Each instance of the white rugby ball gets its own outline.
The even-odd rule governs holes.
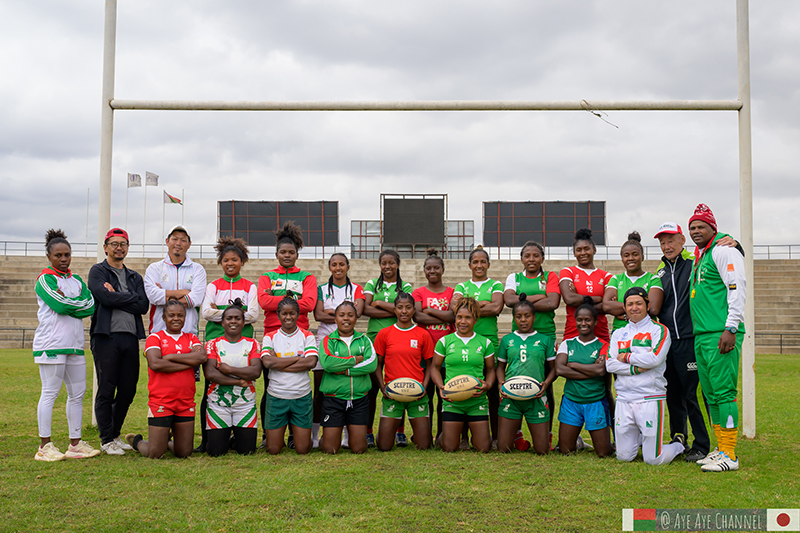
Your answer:
[[[419,381],[409,378],[398,378],[386,384],[386,396],[393,400],[403,402],[410,402],[418,400],[424,396],[426,392],[423,386]]]
[[[502,392],[509,398],[515,400],[530,400],[540,392],[542,388],[540,383],[534,378],[526,376],[518,376],[507,379],[501,387]]]
[[[472,398],[475,390],[480,388],[481,384],[479,380],[470,375],[459,375],[448,380],[444,387],[443,391],[447,399],[457,402],[464,401]]]

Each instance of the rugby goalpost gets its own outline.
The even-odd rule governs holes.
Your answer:
[[[261,111],[584,111],[736,111],[738,115],[740,214],[740,241],[745,251],[746,286],[750,293],[745,306],[745,335],[742,350],[742,430],[745,438],[756,437],[755,404],[754,335],[754,284],[751,118],[749,29],[749,0],[736,0],[737,80],[738,98],[734,100],[598,101],[509,101],[505,100],[455,101],[242,101],[120,100],[114,99],[117,0],[105,0],[101,129],[97,255],[98,262],[104,259],[103,240],[110,226],[110,217],[114,110]],[[94,405],[92,401],[92,423],[96,424]],[[94,377],[93,396],[98,388]]]

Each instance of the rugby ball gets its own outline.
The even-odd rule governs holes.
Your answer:
[[[472,398],[475,390],[480,388],[481,384],[479,380],[470,375],[460,375],[448,380],[444,387],[443,391],[447,399],[457,402],[464,401]]]
[[[501,387],[502,392],[509,398],[515,400],[530,400],[540,392],[542,388],[540,383],[534,378],[526,376],[518,376],[507,379]]]
[[[422,384],[416,380],[409,378],[398,378],[386,384],[385,388],[386,396],[393,400],[401,402],[410,402],[418,400],[424,396],[426,392]]]

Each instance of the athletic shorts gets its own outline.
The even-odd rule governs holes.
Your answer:
[[[382,404],[381,417],[392,418],[397,419],[401,418],[406,410],[408,418],[429,417],[430,415],[428,398],[427,395],[420,399],[412,402],[400,402],[384,396],[382,400]]]
[[[170,416],[158,417],[152,417],[148,419],[148,425],[155,427],[164,427],[171,428],[175,423],[190,422],[194,422],[194,416],[178,416],[168,415]]]
[[[148,419],[173,416],[178,417],[186,417],[194,419],[195,413],[195,406],[194,397],[190,399],[152,401],[148,401]]]
[[[477,422],[488,422],[490,416],[486,415],[474,415],[474,416],[461,413],[443,412],[441,418],[443,422],[460,422],[464,423]]]
[[[369,400],[368,395],[355,400],[344,400],[331,396],[324,396],[322,410],[322,427],[342,427],[352,425],[368,426],[369,417]]]
[[[255,400],[250,402],[241,404],[235,404],[231,406],[219,405],[212,402],[207,403],[205,426],[207,430],[220,429],[236,427],[251,428],[257,428],[257,409]]]
[[[460,402],[444,402],[443,407],[443,413],[448,413],[461,414],[469,416],[488,416],[489,413],[488,400],[485,394],[479,397],[470,399]]]
[[[598,401],[584,404],[575,402],[564,396],[562,397],[558,418],[559,422],[572,426],[581,427],[585,425],[586,431],[593,431],[603,429],[611,425],[610,411],[606,397],[602,398]]]
[[[267,430],[271,430],[280,429],[290,424],[299,428],[309,429],[312,427],[313,407],[312,394],[309,393],[302,397],[297,399],[284,399],[273,396],[267,393],[265,416],[265,426]]]
[[[533,424],[549,422],[551,416],[546,397],[522,401],[503,398],[501,402],[498,413],[501,417],[514,420],[520,420],[524,416],[528,424]]]

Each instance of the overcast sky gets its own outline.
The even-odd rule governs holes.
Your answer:
[[[538,2],[417,1],[173,2],[120,0],[117,27],[116,98],[127,99],[312,100],[423,100],[506,99],[510,100],[733,99],[737,97],[735,15],[734,0],[652,2],[593,0]],[[710,205],[722,230],[740,235],[736,112],[610,112],[606,118],[614,127],[585,112],[337,112],[115,112],[111,225],[124,225],[127,172],[160,174],[160,188],[148,188],[147,242],[161,241],[162,189],[177,197],[185,190],[186,220],[196,243],[215,239],[217,200],[339,200],[342,245],[349,242],[350,219],[378,219],[380,193],[448,193],[450,219],[475,219],[476,242],[480,242],[482,200],[606,200],[610,244],[620,245],[629,230],[638,229],[649,246],[656,226],[668,219],[685,225],[698,201]],[[47,227],[63,227],[74,242],[85,239],[87,187],[90,191],[89,239],[96,239],[104,3],[93,0],[0,1],[0,240],[40,241]],[[800,151],[800,1],[759,0],[750,5],[755,239],[756,244],[800,243],[797,233]],[[142,242],[143,189],[130,189],[128,227],[134,242]],[[167,226],[180,221],[180,207],[167,206]]]

